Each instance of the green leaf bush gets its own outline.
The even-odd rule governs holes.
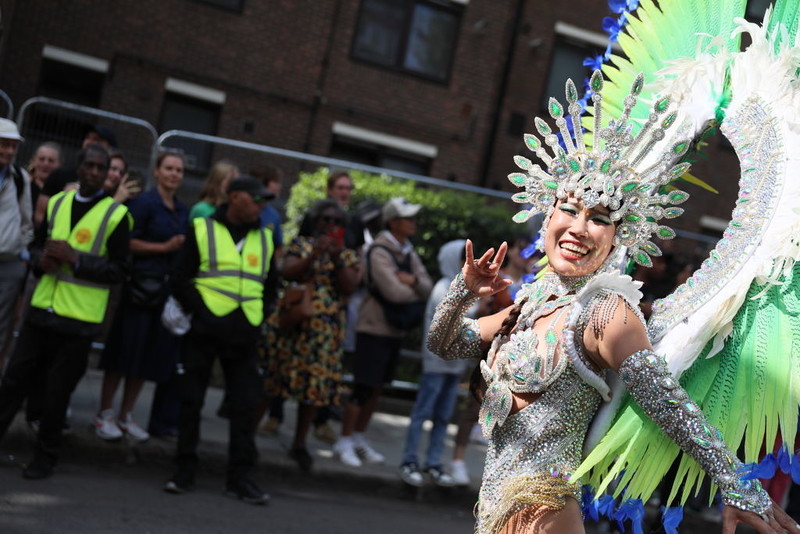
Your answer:
[[[394,197],[404,197],[410,202],[424,206],[418,217],[418,233],[412,240],[419,255],[434,280],[440,276],[437,259],[438,249],[447,242],[456,239],[471,238],[478,252],[510,239],[524,229],[510,220],[514,212],[509,202],[475,193],[438,188],[405,179],[395,178],[385,174],[378,175],[355,170],[349,173],[354,182],[354,188],[351,207],[364,200],[372,200],[383,203]],[[321,168],[312,173],[301,173],[296,184],[292,187],[286,207],[286,222],[284,229],[286,242],[296,235],[304,213],[313,203],[326,197],[326,187],[330,169]]]

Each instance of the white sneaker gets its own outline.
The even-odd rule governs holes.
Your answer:
[[[339,438],[332,448],[335,454],[339,456],[340,461],[344,464],[353,467],[359,467],[363,464],[356,453],[354,443],[352,437],[344,436]]]
[[[435,485],[442,487],[451,487],[455,486],[455,482],[450,474],[449,474],[444,471],[439,467],[433,467],[431,468],[426,468],[425,472],[431,479]]]
[[[142,443],[150,439],[149,433],[147,432],[134,422],[130,413],[127,413],[125,418],[118,421],[119,428],[129,436],[135,443]]]
[[[453,460],[451,464],[451,475],[454,483],[458,486],[466,486],[470,484],[470,479],[466,464],[463,460]]]
[[[113,410],[108,409],[102,411],[94,417],[93,421],[95,428],[96,435],[104,440],[113,441],[121,439],[123,435],[122,430],[117,425],[114,420]]]
[[[384,455],[381,454],[374,450],[366,439],[362,434],[354,434],[353,439],[355,447],[355,451],[361,459],[369,463],[376,464],[380,464],[384,463],[385,459]]]
[[[414,487],[420,487],[424,484],[424,479],[422,474],[415,463],[406,463],[400,466],[399,471],[400,477],[403,482]]]

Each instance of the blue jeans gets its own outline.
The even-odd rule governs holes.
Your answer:
[[[421,379],[415,405],[412,411],[404,449],[403,463],[417,462],[417,450],[421,437],[423,424],[427,420],[432,420],[433,424],[427,452],[425,467],[441,467],[441,457],[444,447],[444,441],[449,421],[452,416],[456,402],[460,375],[437,373],[424,373]]]

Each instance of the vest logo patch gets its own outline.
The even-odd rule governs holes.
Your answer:
[[[258,262],[258,256],[255,254],[251,253],[247,255],[246,260],[249,266],[253,267],[257,266]]]
[[[92,237],[92,233],[90,229],[86,228],[81,228],[76,231],[75,238],[77,242],[81,244],[85,244],[89,242]]]

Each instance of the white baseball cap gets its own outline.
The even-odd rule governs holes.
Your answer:
[[[382,208],[382,217],[384,222],[385,222],[398,218],[415,217],[422,207],[421,205],[409,203],[405,198],[399,197],[395,197],[388,201]]]
[[[16,124],[12,121],[4,118],[0,118],[0,139],[9,139],[13,140],[24,141],[24,138],[20,134]]]

